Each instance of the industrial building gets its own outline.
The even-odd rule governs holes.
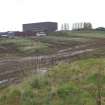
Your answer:
[[[47,33],[50,32],[54,32],[58,29],[58,25],[57,22],[38,22],[40,23],[35,23],[23,24],[23,31],[26,32],[30,31],[33,32],[43,32]]]

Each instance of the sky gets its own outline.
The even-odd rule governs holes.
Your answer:
[[[99,27],[105,27],[105,12],[104,14],[105,6],[105,0],[0,0],[0,32],[5,31],[22,31],[22,24],[28,23],[43,22],[47,21],[58,22],[59,26],[59,30],[61,28],[61,24],[65,23],[69,23],[71,29],[73,23],[82,22],[91,22],[94,28]]]

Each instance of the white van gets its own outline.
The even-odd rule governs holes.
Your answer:
[[[38,32],[37,31],[36,36],[45,36],[48,35],[44,32]]]

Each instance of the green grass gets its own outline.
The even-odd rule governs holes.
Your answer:
[[[9,38],[0,38],[0,43],[1,45],[4,44],[8,43],[6,44],[11,43],[15,43],[17,45],[23,46],[30,45],[31,46],[33,44],[31,40],[32,39],[24,38],[13,38],[15,39]]]
[[[10,53],[14,54],[27,55],[31,55],[37,53],[41,54],[39,53],[45,53],[46,50],[48,50],[48,43],[43,43],[39,41],[33,41],[32,39],[28,38],[16,38],[12,39],[8,38],[0,38],[0,43],[1,55],[2,53],[6,53],[10,54],[8,53],[12,54]]]
[[[76,46],[77,45],[90,43],[96,40],[94,39],[97,38],[105,38],[105,32],[95,31],[73,31],[69,32],[70,31],[66,32],[60,32],[50,33],[49,36],[46,36],[33,39],[31,38],[21,38],[23,37],[19,38],[0,38],[0,57],[8,56],[12,57],[10,56],[27,56],[40,55],[51,54],[56,52],[56,51],[70,47]]]
[[[48,36],[44,37],[44,40],[51,40],[57,42],[55,41],[63,42],[61,41],[68,42],[72,41],[81,42],[85,42],[90,41],[92,40],[88,38],[86,39],[87,38],[77,37],[66,37],[66,35],[64,36],[58,36],[60,37],[56,36]]]
[[[59,37],[63,36],[64,37],[77,37],[82,38],[80,37],[89,38],[105,38],[105,32],[103,31],[70,31],[72,32],[68,31],[70,32],[57,32],[49,34],[51,36],[55,36]]]
[[[73,32],[74,37],[75,36],[85,37],[94,38],[105,38],[105,32],[102,32],[94,31],[92,32],[75,32],[77,33]],[[71,32],[70,35],[72,34]]]
[[[0,91],[0,105],[97,105],[97,93],[100,92],[101,96],[102,99],[104,99],[105,97],[105,58],[91,58],[89,59],[83,60],[79,60],[74,62],[70,64],[65,64],[61,63],[58,65],[50,69],[48,73],[44,75],[34,75],[26,79],[25,80],[24,82],[15,86],[11,86]],[[98,88],[100,85],[101,89],[99,92]],[[104,101],[102,100],[102,104],[104,104]]]

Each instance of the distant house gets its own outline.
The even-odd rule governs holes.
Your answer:
[[[58,26],[56,22],[38,22],[40,23],[35,23],[23,24],[23,32],[29,32],[27,31],[34,32],[38,32],[36,33],[45,32],[43,33],[55,32],[58,28]]]

